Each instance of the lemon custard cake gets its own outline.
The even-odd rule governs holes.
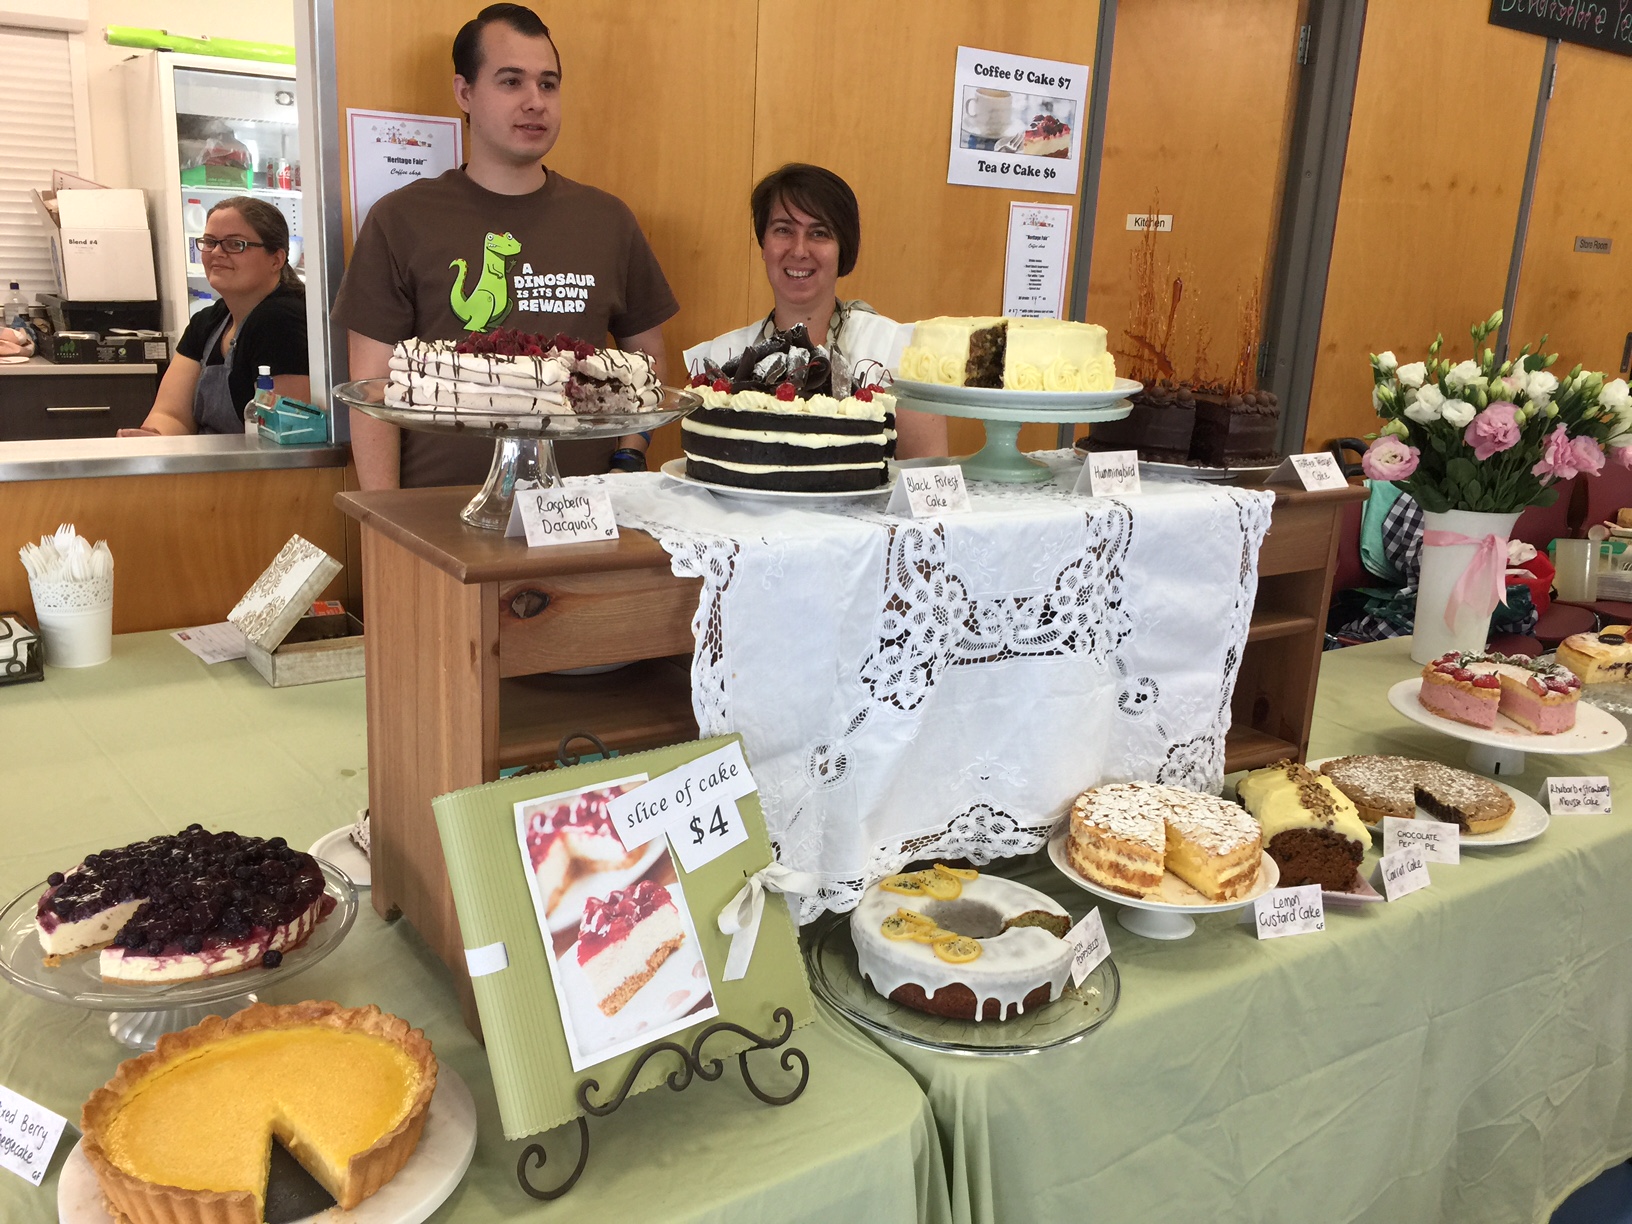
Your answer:
[[[1285,760],[1251,772],[1237,782],[1237,796],[1262,829],[1266,851],[1279,867],[1281,888],[1318,884],[1324,891],[1351,892],[1359,888],[1359,867],[1371,840],[1354,803],[1328,778],[1295,761]]]
[[[1072,925],[1069,913],[1050,897],[1017,881],[939,864],[927,870],[891,875],[868,889],[849,919],[860,972],[880,995],[916,1010],[947,1017],[988,1021],[1010,1019],[1058,998],[1069,975],[1074,952],[1063,937]]]
[[[1240,806],[1217,797],[1149,782],[1132,782],[1095,787],[1078,796],[1071,809],[1068,857],[1074,869],[1098,885],[1135,897],[1152,897],[1162,889],[1164,872],[1171,872],[1213,903],[1229,901],[1248,895],[1259,881],[1262,852],[1261,828]]]

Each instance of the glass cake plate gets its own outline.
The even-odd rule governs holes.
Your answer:
[[[553,449],[554,441],[589,440],[647,431],[681,418],[700,404],[700,397],[687,391],[664,387],[664,400],[651,411],[619,414],[519,414],[470,412],[457,409],[414,410],[392,407],[383,400],[389,379],[379,378],[342,383],[333,390],[335,399],[381,421],[410,430],[476,438],[492,438],[495,442],[494,458],[485,485],[459,515],[465,523],[481,529],[503,531],[509,523],[514,493],[518,481],[545,488],[562,484]]]
[[[89,952],[64,961],[54,968],[47,967],[37,935],[37,900],[48,886],[43,879],[0,910],[0,975],[19,988],[44,999],[110,1013],[109,1032],[123,1044],[149,1050],[160,1034],[189,1026],[208,1014],[229,1013],[254,1000],[251,992],[279,984],[314,966],[338,946],[352,927],[357,913],[357,891],[351,879],[341,870],[319,858],[327,893],[336,905],[301,947],[287,952],[276,968],[252,968],[228,975],[172,984],[143,986],[104,982],[99,975],[99,955]]]
[[[898,469],[893,462],[889,463],[888,481],[871,489],[830,492],[817,492],[759,489],[723,485],[698,479],[687,474],[685,457],[665,461],[660,470],[664,476],[679,483],[707,490],[714,494],[751,500],[762,500],[804,502],[823,502],[872,498],[892,493]]]
[[[1185,939],[1196,930],[1192,915],[1218,913],[1244,908],[1279,885],[1279,867],[1267,852],[1262,852],[1258,882],[1246,896],[1223,902],[1213,902],[1169,871],[1165,874],[1160,893],[1156,898],[1133,897],[1102,886],[1082,875],[1071,865],[1066,846],[1070,833],[1069,824],[1064,824],[1049,838],[1048,853],[1051,861],[1070,881],[1090,893],[1120,906],[1118,921],[1124,928],[1147,938],[1159,940]]]
[[[1534,733],[1498,713],[1494,727],[1487,729],[1449,719],[1427,710],[1417,698],[1423,680],[1420,675],[1395,683],[1387,693],[1389,704],[1405,718],[1470,744],[1468,767],[1488,775],[1509,775],[1524,772],[1524,753],[1551,755],[1586,755],[1612,750],[1627,742],[1627,726],[1612,714],[1578,699],[1575,725],[1571,730],[1551,735]]]
[[[805,957],[811,982],[818,995],[852,1022],[875,1033],[917,1047],[960,1055],[987,1056],[1026,1055],[1078,1042],[1108,1019],[1119,1001],[1120,978],[1113,959],[1108,958],[1087,975],[1080,988],[1068,982],[1059,999],[1005,1021],[958,1020],[931,1015],[903,1006],[876,992],[859,971],[848,915],[831,915],[823,919],[806,946]]]

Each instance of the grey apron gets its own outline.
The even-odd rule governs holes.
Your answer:
[[[230,313],[210,336],[203,353],[205,363],[200,373],[193,400],[193,418],[199,433],[240,434],[244,432],[244,421],[233,401],[228,382],[237,338],[229,346],[224,360],[218,365],[209,364],[231,320]]]

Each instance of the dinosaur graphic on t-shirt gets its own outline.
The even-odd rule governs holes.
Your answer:
[[[481,276],[468,295],[463,292],[467,268],[466,261],[460,257],[451,261],[449,267],[457,267],[458,273],[449,295],[452,312],[462,321],[468,331],[481,332],[502,320],[509,313],[510,305],[506,277],[506,257],[517,254],[522,246],[509,233],[499,234],[488,232],[484,242],[483,265]]]

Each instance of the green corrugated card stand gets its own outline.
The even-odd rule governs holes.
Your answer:
[[[511,1140],[553,1129],[586,1113],[577,1097],[580,1080],[592,1078],[600,1085],[597,1101],[616,1091],[643,1051],[631,1050],[577,1073],[573,1071],[544,947],[515,830],[514,804],[643,772],[651,779],[741,738],[729,735],[500,781],[440,796],[433,802],[465,948],[474,949],[504,943],[509,967],[472,979],[505,1135]],[[767,866],[773,858],[757,790],[736,801],[749,839],[690,874],[673,858],[709,974],[719,1015],[663,1038],[687,1046],[706,1025],[725,1021],[768,1035],[782,1028],[772,1015],[779,1006],[791,1011],[795,1029],[811,1021],[813,1007],[794,928],[782,896],[770,893],[746,977],[736,981],[722,980],[731,938],[718,930],[716,918],[754,873]],[[646,1063],[630,1094],[658,1086],[674,1069],[674,1055],[660,1054]],[[725,1031],[709,1039],[704,1057],[723,1058],[754,1047],[750,1040]]]

